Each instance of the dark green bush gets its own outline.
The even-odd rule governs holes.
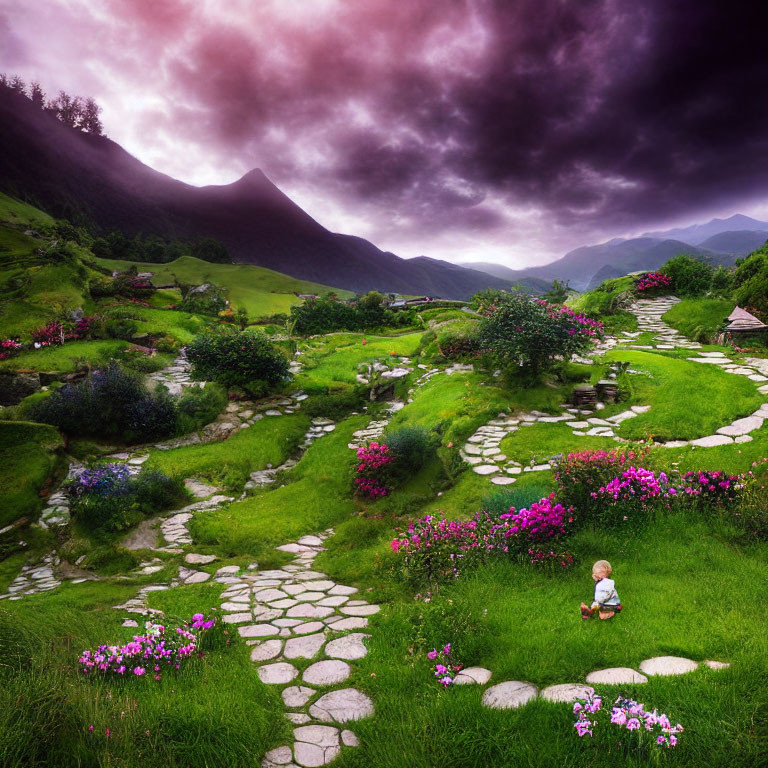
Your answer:
[[[54,425],[70,436],[99,438],[124,443],[142,442],[165,437],[174,433],[176,426],[176,412],[175,401],[164,388],[158,387],[154,393],[149,393],[140,377],[123,369],[115,362],[93,372],[84,381],[59,387],[47,397],[32,404],[28,409],[29,417],[36,421]]]
[[[186,499],[186,491],[182,477],[171,477],[157,470],[143,469],[132,481],[129,486],[134,495],[139,508],[144,514],[149,515],[180,505]]]
[[[289,379],[289,364],[286,355],[261,333],[256,331],[240,331],[230,326],[221,326],[198,335],[187,348],[187,359],[193,366],[193,376],[196,380],[215,381],[226,387],[242,387],[254,395],[267,392],[280,386]]]
[[[395,311],[387,309],[384,297],[378,293],[373,291],[360,297],[353,303],[344,303],[331,296],[307,300],[302,304],[291,308],[291,316],[292,332],[301,335],[310,335],[342,330],[353,331],[364,331],[384,327],[408,327],[415,323],[415,312],[407,309]]]
[[[193,386],[185,388],[177,403],[177,434],[186,434],[198,429],[214,420],[218,414],[222,412],[228,403],[226,391],[218,384],[211,382],[203,386]]]
[[[391,472],[395,481],[401,481],[416,474],[431,459],[436,455],[438,438],[423,427],[415,426],[405,426],[390,431],[385,434],[382,440],[389,448],[397,460],[391,465]]]
[[[701,260],[688,255],[678,255],[666,262],[659,271],[672,279],[674,291],[677,295],[688,296],[702,295],[708,291],[711,285],[714,272],[712,266]]]

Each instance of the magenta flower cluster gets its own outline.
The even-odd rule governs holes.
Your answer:
[[[355,489],[357,494],[372,499],[383,497],[389,493],[385,478],[386,467],[396,460],[386,443],[371,442],[368,446],[358,448],[356,453],[359,463],[356,468],[357,476],[354,480]]]
[[[433,668],[434,676],[438,681],[445,688],[453,684],[455,676],[461,669],[463,665],[452,663],[450,658],[451,652],[451,644],[447,643],[439,652],[436,648],[427,653],[427,658],[436,663]]]
[[[94,674],[141,677],[148,673],[152,674],[155,680],[161,680],[163,669],[180,669],[181,664],[198,651],[200,635],[214,626],[214,619],[206,620],[203,614],[199,613],[192,616],[192,621],[169,632],[164,625],[147,622],[145,626],[145,634],[135,635],[131,641],[121,646],[100,645],[95,651],[85,650],[78,659],[82,673],[93,676]]]
[[[31,332],[32,339],[36,348],[42,347],[63,345],[64,341],[64,330],[62,324],[56,321],[51,321],[44,326]]]
[[[651,712],[646,711],[643,705],[633,700],[618,697],[614,703],[609,719],[609,723],[641,735],[648,734],[655,745],[668,748],[675,746],[678,742],[677,734],[684,730],[681,724],[672,725],[666,714],[661,714],[655,709]],[[599,724],[599,720],[608,714],[602,707],[602,698],[590,689],[585,699],[577,700],[572,709],[577,718],[574,726],[580,738],[586,735],[593,737],[593,729]]]
[[[21,343],[13,339],[4,339],[0,344],[0,361],[14,356],[20,352],[23,347]]]
[[[726,505],[736,501],[742,478],[737,475],[729,475],[721,471],[693,471],[684,474],[678,492],[693,498],[697,498],[710,504]]]
[[[645,501],[666,495],[675,495],[677,492],[675,488],[669,485],[668,477],[664,472],[660,472],[657,477],[655,472],[639,467],[631,466],[608,483],[590,494],[594,498],[601,497],[611,499],[615,502],[631,500]]]
[[[570,320],[570,326],[567,331],[569,335],[577,335],[590,337],[601,336],[604,326],[603,322],[593,319],[582,313],[576,312],[568,306],[552,304],[543,299],[537,299],[536,302],[545,308],[550,319],[556,320],[564,317]]]
[[[638,291],[645,291],[662,288],[669,288],[673,282],[668,275],[658,272],[649,272],[642,275],[637,282],[636,286]]]

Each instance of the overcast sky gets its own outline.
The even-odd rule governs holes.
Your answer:
[[[40,81],[44,88],[94,96],[102,106],[106,133],[149,166],[193,184],[226,184],[257,166],[300,205],[329,229],[362,236],[405,257],[424,255],[458,261],[494,261],[515,267],[550,261],[572,247],[622,235],[739,212],[768,216],[768,63],[764,4],[692,0],[107,0],[1,0],[0,5],[0,70]]]

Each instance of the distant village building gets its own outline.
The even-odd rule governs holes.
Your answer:
[[[296,296],[300,299],[305,300],[309,300],[318,299],[319,297],[318,295],[314,294],[298,294],[297,292]]]
[[[729,316],[726,322],[725,332],[730,333],[749,333],[762,332],[768,330],[768,326],[753,315],[745,310],[737,306]]]

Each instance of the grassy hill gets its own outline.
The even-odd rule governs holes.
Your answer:
[[[354,293],[306,281],[299,280],[269,269],[248,265],[216,264],[205,262],[190,256],[186,256],[165,264],[155,264],[97,259],[99,264],[114,270],[124,270],[134,263],[140,272],[150,272],[154,274],[153,282],[157,285],[172,284],[175,279],[196,285],[211,281],[225,289],[233,307],[245,307],[251,317],[258,318],[289,311],[290,307],[302,301],[295,294],[323,294],[335,291],[340,297],[352,297]]]

